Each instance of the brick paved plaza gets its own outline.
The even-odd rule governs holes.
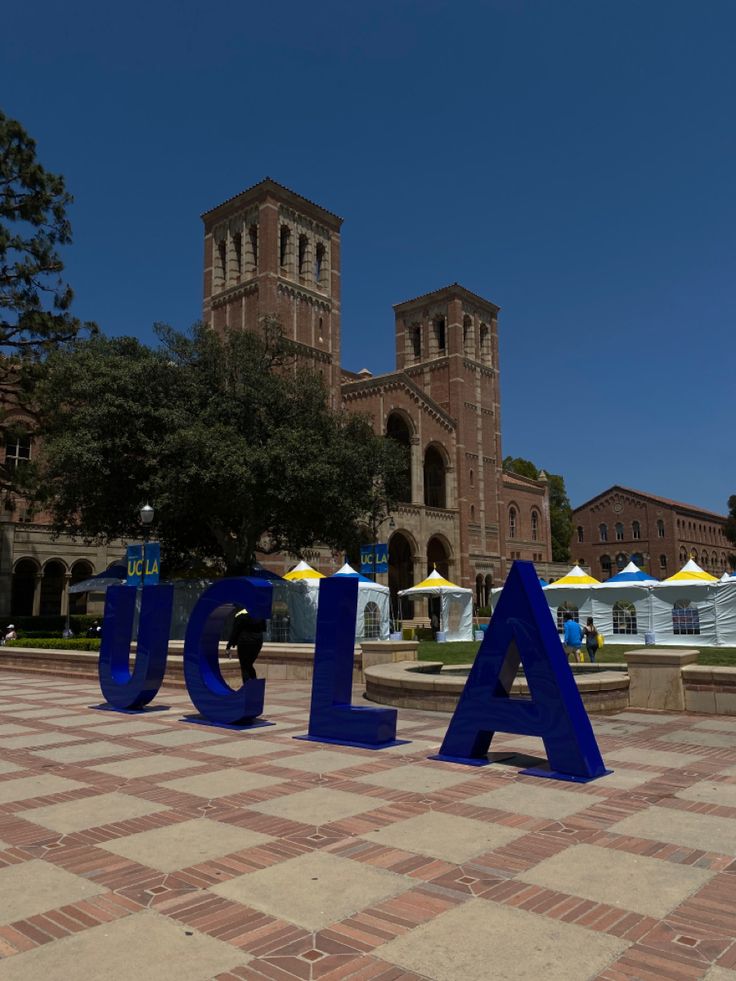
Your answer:
[[[525,737],[499,736],[492,749],[519,754],[505,763],[477,769],[426,760],[437,748],[450,716],[401,710],[398,734],[411,743],[376,752],[292,740],[304,732],[310,688],[304,683],[268,682],[265,717],[276,725],[240,732],[192,723],[193,709],[185,691],[163,688],[151,709],[137,716],[96,710],[101,694],[93,682],[4,673],[0,681],[0,981],[8,979],[275,979],[567,979],[699,979],[736,981],[736,719],[628,712],[593,719],[603,755],[615,774],[584,786],[519,776],[525,756],[541,755],[541,742]]]

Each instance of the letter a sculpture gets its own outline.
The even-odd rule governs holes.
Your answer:
[[[513,565],[441,747],[436,759],[472,765],[487,765],[489,748],[495,731],[537,736],[543,739],[550,769],[532,769],[521,772],[577,782],[587,782],[612,772],[605,768],[593,731],[532,563],[517,561]],[[511,697],[510,693],[520,662],[523,667],[531,698]]]

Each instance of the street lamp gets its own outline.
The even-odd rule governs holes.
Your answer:
[[[147,503],[140,508],[139,514],[144,533],[144,543],[142,568],[141,577],[141,585],[145,584],[146,547],[149,541],[151,527],[154,517],[155,512],[153,507]]]

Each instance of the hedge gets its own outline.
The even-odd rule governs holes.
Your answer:
[[[0,629],[4,632],[9,624],[13,623],[18,634],[22,633],[27,636],[48,637],[58,633],[59,637],[66,625],[66,617],[58,615],[52,616],[23,616],[15,617],[9,616],[0,618]],[[102,620],[101,615],[83,614],[74,614],[69,617],[70,626],[76,635],[83,635],[93,622]]]
[[[60,638],[40,637],[42,638],[22,638],[9,642],[4,646],[37,649],[53,649],[87,651],[98,651],[100,647],[100,638],[84,638],[86,637],[64,639]]]

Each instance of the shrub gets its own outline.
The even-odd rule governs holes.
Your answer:
[[[100,638],[85,638],[85,637],[65,639],[46,636],[48,637],[28,637],[9,642],[4,646],[39,649],[53,649],[87,651],[98,651],[100,647]]]

